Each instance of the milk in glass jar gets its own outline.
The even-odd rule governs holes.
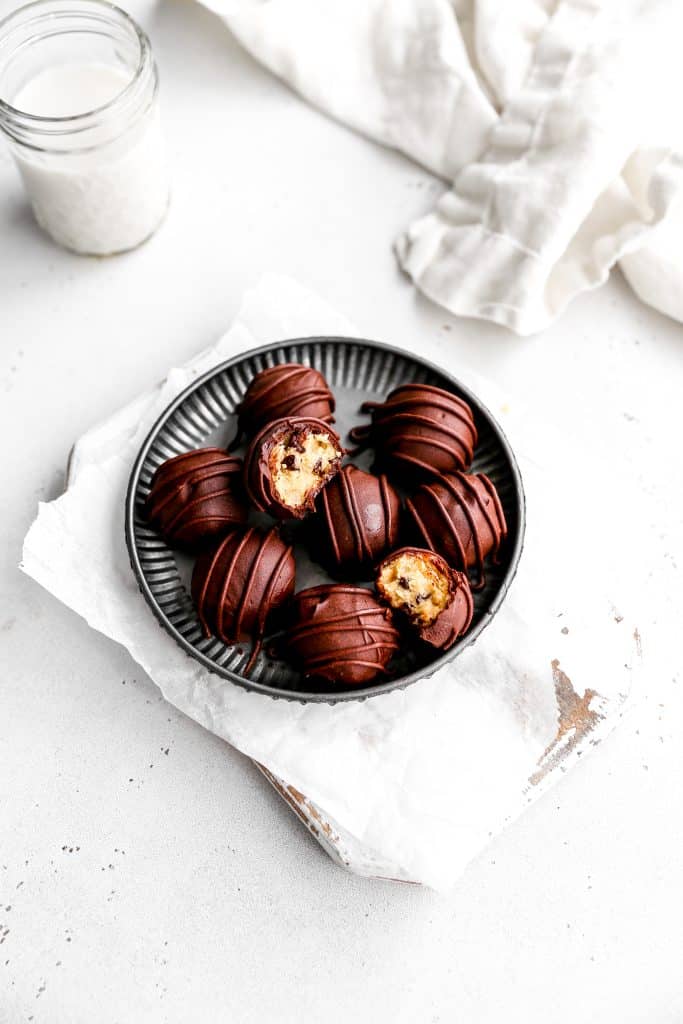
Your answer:
[[[167,166],[159,116],[157,71],[148,37],[125,12],[103,0],[37,0],[13,12],[0,23],[0,123],[18,167],[38,223],[58,243],[80,254],[108,255],[134,248],[153,234],[166,213],[169,196]]]

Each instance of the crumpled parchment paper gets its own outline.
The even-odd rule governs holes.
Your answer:
[[[585,571],[595,557],[590,539],[601,531],[578,520],[576,506],[565,509],[551,457],[552,440],[528,417],[516,421],[490,385],[457,367],[456,374],[477,391],[500,420],[520,460],[528,501],[527,539],[518,575],[500,612],[475,645],[432,678],[402,691],[366,701],[328,706],[277,701],[247,692],[212,674],[189,658],[159,626],[139,593],[124,542],[124,500],[129,475],[139,446],[163,408],[196,376],[229,357],[270,341],[320,334],[358,334],[348,322],[316,296],[290,280],[270,274],[248,293],[233,325],[214,347],[201,353],[186,367],[170,369],[167,379],[81,438],[74,449],[68,492],[43,505],[24,542],[22,569],[100,632],[124,645],[158,686],[168,701],[303,793],[378,860],[399,865],[403,876],[446,892],[475,855],[578,755],[589,733],[592,743],[614,725],[629,691],[637,660],[630,623],[615,607],[615,594],[599,595]]]

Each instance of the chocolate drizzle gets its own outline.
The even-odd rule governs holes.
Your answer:
[[[294,598],[294,626],[288,631],[286,642],[288,652],[295,662],[301,666],[305,675],[325,680],[331,684],[362,685],[387,672],[386,667],[393,654],[399,647],[399,634],[392,620],[391,611],[380,604],[375,596],[364,588],[341,584],[327,584],[301,591]]]
[[[471,586],[467,574],[450,568],[452,583],[452,600],[432,625],[424,627],[419,630],[420,637],[427,643],[442,650],[449,650],[459,638],[463,636],[468,630],[472,620],[474,609],[474,603]]]
[[[311,417],[327,423],[334,422],[335,399],[323,375],[313,368],[294,363],[288,363],[264,369],[253,378],[237,410],[238,418],[238,431],[228,450],[236,448],[244,435],[251,436],[269,423],[285,417]]]
[[[297,417],[278,420],[265,426],[253,440],[245,456],[244,477],[247,494],[258,511],[268,512],[279,519],[301,518],[314,509],[316,496],[325,485],[339,470],[344,453],[339,436],[331,427],[321,420],[312,418]],[[338,458],[325,475],[320,474],[317,486],[312,489],[303,505],[296,507],[284,504],[279,498],[274,488],[272,477],[271,454],[274,446],[286,439],[287,443],[299,451],[305,450],[300,440],[305,434],[326,434],[338,452]]]
[[[457,472],[422,485],[406,503],[406,511],[418,535],[430,549],[440,554],[455,568],[466,571],[475,567],[477,576],[472,586],[474,590],[481,590],[485,583],[484,560],[491,553],[495,565],[498,560],[501,547],[507,536],[507,528],[501,502],[494,486],[485,474],[468,475]]]
[[[215,635],[226,644],[249,640],[254,642],[245,674],[249,673],[260,650],[269,615],[291,597],[294,591],[295,567],[292,547],[283,542],[275,528],[266,533],[251,526],[243,532],[234,530],[215,550],[204,554],[197,561],[192,578],[192,595],[205,636]]]
[[[196,547],[223,534],[230,529],[245,522],[247,518],[247,508],[241,480],[242,460],[228,455],[221,448],[203,448],[181,454],[164,462],[155,472],[145,507],[147,519],[169,543],[190,548]]]
[[[478,437],[471,409],[463,400],[441,388],[420,384],[407,384],[394,389],[383,403],[365,402],[360,411],[371,412],[371,423],[351,429],[349,436],[358,451],[370,445],[374,446],[379,463],[391,473],[400,473],[419,478],[468,469],[471,463]]]
[[[358,579],[369,578],[375,563],[398,543],[401,503],[398,494],[383,474],[378,477],[347,464],[321,493],[318,501],[320,536],[315,548],[322,553],[321,560],[329,565],[333,574]]]

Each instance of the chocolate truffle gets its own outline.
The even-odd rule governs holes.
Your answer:
[[[230,529],[245,522],[247,518],[247,507],[242,482],[242,460],[227,455],[223,449],[210,447],[187,452],[170,459],[159,466],[153,477],[145,508],[148,521],[170,544],[194,549],[224,534]]]
[[[332,575],[349,579],[370,579],[378,561],[398,543],[401,503],[397,493],[384,474],[378,477],[347,464],[320,493],[317,504],[319,512],[314,538],[314,555],[328,567]]]
[[[245,482],[248,495],[258,510],[267,512],[281,519],[302,518],[315,507],[315,499],[322,488],[339,470],[344,453],[339,437],[325,422],[312,418],[289,418],[267,425],[252,442],[245,458]]]
[[[405,384],[392,391],[384,403],[365,402],[360,410],[371,413],[371,423],[354,428],[350,433],[351,440],[361,448],[372,445],[375,450],[378,464],[392,475],[399,475],[417,479],[467,469],[471,463],[477,440],[477,432],[470,407],[462,400],[449,392],[437,387],[420,384]]]
[[[294,594],[295,564],[292,547],[284,543],[275,528],[267,532],[251,527],[245,530],[233,531],[215,548],[202,554],[196,562],[192,578],[191,593],[205,636],[214,635],[227,644],[252,640],[254,645],[245,672],[249,672],[260,649],[269,616]]]
[[[473,598],[467,575],[451,568],[441,556],[430,550],[406,547],[389,555],[378,568],[376,584],[380,596],[393,610],[405,617],[423,641],[436,648],[447,650],[468,630],[473,614]]]
[[[293,611],[294,625],[287,633],[286,650],[294,663],[300,666],[305,676],[324,680],[330,683],[357,686],[369,683],[381,674],[386,674],[386,666],[399,645],[399,634],[393,622],[391,611],[382,605],[372,593],[364,588],[342,584],[327,584],[301,591],[294,598]]]
[[[476,570],[477,578],[472,589],[481,589],[485,582],[483,567],[485,558],[490,554],[497,561],[500,549],[508,534],[503,509],[493,482],[484,474],[468,475],[458,472],[421,485],[411,499],[406,502],[407,519],[411,522],[415,534],[427,547],[443,556],[450,565],[460,570]]]
[[[243,435],[250,437],[269,423],[285,417],[312,417],[328,423],[334,422],[335,399],[323,375],[313,368],[295,363],[289,363],[267,368],[261,371],[252,379],[241,402],[237,407],[238,421],[238,432],[230,446],[230,450],[236,447]]]

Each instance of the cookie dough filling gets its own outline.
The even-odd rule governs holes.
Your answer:
[[[449,604],[451,597],[451,588],[449,576],[425,553],[414,552],[398,552],[395,557],[385,560],[377,579],[377,586],[381,595],[393,609],[404,612],[415,623],[422,626],[431,625]]]
[[[270,455],[270,467],[273,491],[279,502],[291,508],[298,508],[307,504],[318,492],[336,469],[342,453],[328,434],[312,432],[306,428],[293,430],[284,438],[273,446]]]

